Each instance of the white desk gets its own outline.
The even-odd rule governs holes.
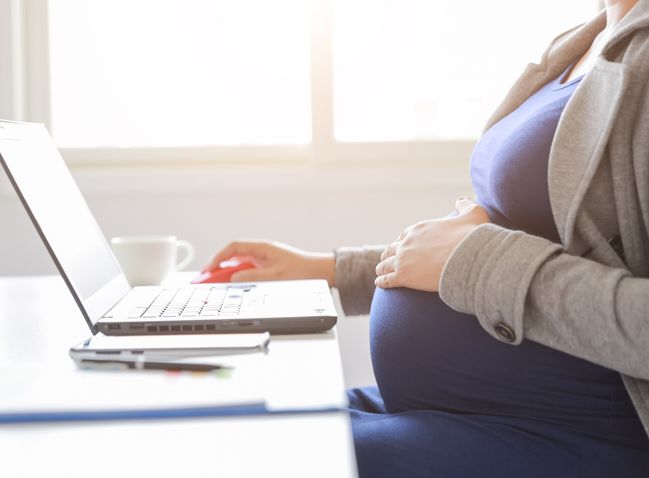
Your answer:
[[[0,426],[0,469],[3,476],[19,477],[56,476],[72,477],[187,476],[252,477],[263,476],[338,477],[357,476],[349,418],[345,412],[314,415],[302,414],[289,416],[114,422],[107,422]],[[33,364],[58,369],[73,366],[67,355],[69,347],[87,337],[90,333],[60,277],[0,278],[0,364]],[[273,337],[268,358],[271,370],[275,371],[270,392],[296,398],[296,402],[325,398],[333,403],[344,404],[343,378],[335,330],[325,334]]]

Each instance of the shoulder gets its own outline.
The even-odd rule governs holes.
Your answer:
[[[597,35],[606,28],[606,12],[602,11],[587,22],[577,25],[555,36],[550,42],[545,51],[540,63],[568,63],[572,61],[579,55],[588,49]]]
[[[554,56],[554,51],[559,48],[568,41],[572,38],[576,31],[583,27],[585,24],[580,24],[560,33],[552,38],[545,48],[538,64],[542,64],[546,62]]]
[[[613,48],[608,57],[635,68],[644,68],[645,70],[649,68],[649,26],[637,30],[621,41],[617,48]]]

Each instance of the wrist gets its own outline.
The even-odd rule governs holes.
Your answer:
[[[316,262],[316,277],[324,279],[328,281],[329,287],[335,287],[335,253],[319,253],[314,258]]]

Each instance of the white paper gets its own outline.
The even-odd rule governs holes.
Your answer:
[[[90,371],[71,368],[67,370],[54,370],[33,366],[0,366],[0,413],[56,412],[146,410],[236,405],[265,404],[264,382],[259,372],[263,369],[264,355],[245,357],[248,362],[257,361],[259,366],[249,366],[207,373],[199,372],[129,371]]]

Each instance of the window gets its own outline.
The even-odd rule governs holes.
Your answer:
[[[590,0],[526,2],[515,0],[469,1],[393,0],[336,0],[334,30],[335,137],[342,141],[370,141],[450,139],[472,139],[477,137],[485,121],[523,67],[542,52],[551,38],[596,14],[598,3]]]
[[[301,0],[57,0],[49,3],[49,33],[51,76],[51,125],[53,134],[60,147],[133,146],[177,146],[253,144],[304,144],[310,142],[309,40],[307,3]]]
[[[466,155],[492,110],[527,63],[537,60],[549,40],[561,32],[594,16],[600,7],[598,0],[523,2],[516,0],[453,2],[432,0],[58,0],[26,3],[27,52],[43,51],[30,61],[26,111],[41,111],[44,119],[67,157],[101,157],[101,150],[110,150],[111,157],[128,157],[148,151],[158,159],[185,159],[202,151],[206,160],[222,157],[284,158],[297,147],[302,157],[330,159],[363,158],[383,159],[430,158]],[[39,17],[48,34],[40,34]]]

